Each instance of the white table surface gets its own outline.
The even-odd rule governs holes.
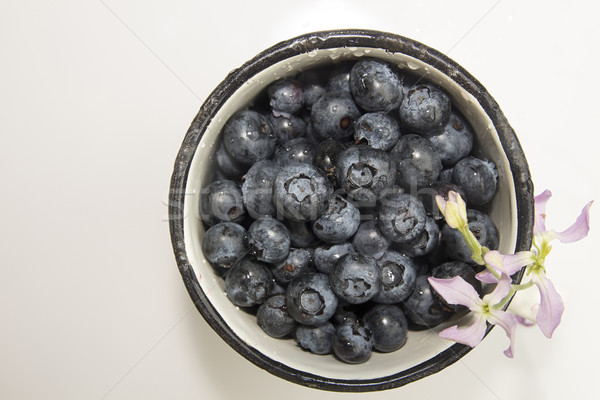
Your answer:
[[[590,1],[583,7],[576,2],[470,1],[459,7],[454,2],[348,1],[172,1],[60,0],[51,2],[28,0],[0,2],[0,164],[2,168],[0,280],[0,399],[278,399],[336,399],[343,395],[309,389],[281,380],[254,366],[226,345],[194,309],[175,264],[168,231],[166,199],[174,159],[189,124],[207,95],[230,71],[272,44],[305,32],[336,28],[370,28],[406,35],[448,54],[481,81],[497,100],[517,133],[527,156],[538,193],[548,187],[555,193],[548,210],[550,226],[560,229],[571,223],[587,200],[600,198],[598,49],[600,45],[599,8]],[[534,329],[518,329],[515,359],[509,360],[502,353],[508,341],[498,328],[475,350],[443,372],[398,389],[355,397],[374,399],[548,399],[587,398],[597,390],[598,366],[598,262],[592,251],[599,249],[598,203],[592,209],[592,230],[587,240],[571,245],[557,245],[549,259],[549,274],[565,298],[567,313],[551,341]]]

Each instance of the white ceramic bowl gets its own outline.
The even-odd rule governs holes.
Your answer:
[[[367,56],[385,60],[411,72],[421,74],[450,93],[453,103],[471,123],[476,134],[475,147],[496,164],[499,172],[499,186],[490,208],[490,215],[498,227],[500,236],[500,251],[509,252],[528,249],[531,242],[533,219],[533,189],[526,160],[515,134],[496,103],[479,82],[453,61],[442,54],[418,42],[392,34],[373,31],[345,30],[311,33],[280,43],[261,53],[225,78],[204,103],[188,131],[176,161],[171,184],[170,207],[170,226],[174,251],[185,285],[198,309],[210,325],[228,344],[253,363],[282,378],[307,386],[336,391],[358,391],[381,390],[397,387],[432,374],[453,363],[468,352],[470,348],[440,339],[437,334],[448,322],[430,330],[410,331],[405,347],[392,353],[374,353],[368,362],[357,365],[344,364],[331,356],[317,356],[301,350],[293,340],[279,340],[269,337],[258,327],[254,316],[239,309],[230,302],[225,293],[223,281],[204,258],[201,245],[205,231],[198,211],[200,189],[209,183],[213,167],[213,152],[222,127],[234,112],[247,106],[255,96],[277,79],[294,75],[303,70],[344,60],[358,59]]]

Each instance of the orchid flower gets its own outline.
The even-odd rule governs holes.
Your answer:
[[[464,327],[452,326],[440,332],[438,336],[473,347],[480,343],[486,332],[487,323],[500,326],[506,333],[510,341],[510,346],[503,352],[507,357],[512,358],[514,347],[513,338],[518,320],[514,315],[500,309],[506,302],[511,291],[511,278],[503,273],[495,289],[481,299],[475,289],[461,277],[456,277],[449,279],[428,278],[430,284],[448,303],[462,305],[468,307],[473,314],[472,324]]]
[[[563,301],[552,283],[546,276],[545,259],[551,249],[550,242],[556,239],[564,243],[574,242],[586,237],[589,231],[589,210],[593,201],[587,203],[574,223],[562,232],[546,229],[546,204],[552,195],[550,190],[546,190],[535,198],[534,245],[532,263],[527,267],[526,274],[531,276],[531,281],[538,287],[540,294],[540,303],[536,318],[538,325],[545,336],[550,338],[561,320],[564,309]]]

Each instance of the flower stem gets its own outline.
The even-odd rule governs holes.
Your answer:
[[[533,286],[534,285],[533,281],[530,281],[524,284],[514,284],[513,283],[512,288],[516,291],[527,289]]]

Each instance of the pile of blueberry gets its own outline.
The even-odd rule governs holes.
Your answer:
[[[435,195],[458,191],[467,202],[469,227],[481,244],[495,250],[498,245],[498,230],[483,210],[496,193],[498,176],[494,163],[473,155],[473,128],[453,106],[448,93],[430,82],[378,59],[363,59],[303,72],[293,78],[277,80],[247,108],[234,114],[222,129],[219,146],[214,155],[216,166],[213,181],[201,190],[200,213],[207,229],[202,246],[205,257],[224,279],[227,297],[237,306],[255,314],[259,325],[267,335],[277,338],[294,338],[300,347],[315,354],[332,354],[346,363],[360,363],[369,359],[372,351],[391,352],[405,345],[408,330],[432,327],[465,310],[444,302],[429,284],[426,277],[450,278],[459,275],[481,292],[481,286],[474,276],[478,270],[461,235],[445,224],[435,205]]]

